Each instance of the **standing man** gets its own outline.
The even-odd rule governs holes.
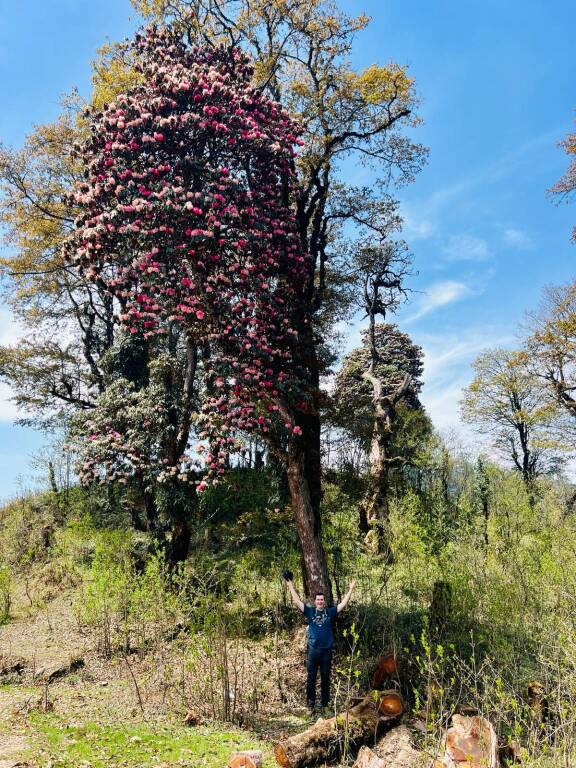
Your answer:
[[[321,707],[327,707],[330,699],[330,676],[332,661],[333,641],[333,624],[337,614],[347,606],[356,583],[354,580],[350,583],[348,591],[337,606],[326,607],[324,593],[316,593],[313,606],[304,604],[293,585],[293,574],[289,571],[285,571],[283,575],[285,579],[293,601],[297,607],[305,616],[308,622],[307,684],[306,688],[307,704],[310,710],[314,710],[316,703],[316,683],[318,670],[320,670],[321,686]]]

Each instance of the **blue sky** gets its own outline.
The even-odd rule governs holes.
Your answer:
[[[515,0],[340,0],[340,6],[352,13],[366,12],[374,18],[369,28],[358,37],[353,63],[359,67],[392,59],[408,66],[417,83],[424,123],[414,135],[430,149],[430,161],[415,183],[399,192],[406,223],[404,235],[413,250],[417,272],[411,286],[419,291],[397,319],[427,353],[423,399],[437,425],[444,430],[459,429],[458,404],[461,389],[470,379],[470,363],[484,347],[514,344],[525,311],[537,305],[543,285],[571,280],[576,247],[570,243],[570,231],[576,220],[576,206],[555,206],[545,193],[566,169],[566,157],[556,144],[571,130],[576,103],[573,31],[576,24],[576,6],[573,1]],[[28,0],[18,3],[0,1],[0,141],[17,147],[33,125],[57,117],[59,96],[77,85],[81,93],[88,93],[91,60],[102,41],[125,37],[134,27],[129,0]],[[0,391],[0,498],[16,494],[19,484],[30,485],[30,455],[42,445],[42,436],[13,424],[14,410],[4,389]],[[0,306],[0,344],[15,339],[17,330]],[[358,327],[350,328],[350,345],[358,338]]]

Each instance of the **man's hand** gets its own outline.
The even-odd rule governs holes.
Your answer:
[[[285,571],[283,574],[283,578],[286,580],[288,589],[291,595],[292,599],[294,603],[301,612],[304,612],[304,603],[298,594],[294,586],[293,581],[293,575],[291,571]]]
[[[347,593],[344,596],[341,601],[337,606],[337,613],[341,612],[347,605],[351,597],[353,590],[356,585],[356,580],[353,579],[350,583]]]

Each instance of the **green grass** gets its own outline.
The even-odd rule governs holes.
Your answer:
[[[231,729],[218,730],[214,727],[188,728],[182,726],[165,724],[143,724],[128,727],[106,726],[94,723],[68,725],[64,719],[51,715],[36,714],[31,718],[37,734],[36,747],[32,756],[42,767],[49,765],[53,768],[139,768],[170,766],[195,766],[206,768],[223,768],[234,751],[245,749],[263,749],[265,756],[264,766],[272,768],[271,748],[245,732]]]

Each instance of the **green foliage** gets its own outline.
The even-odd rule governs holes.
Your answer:
[[[91,566],[87,573],[83,587],[76,601],[75,608],[80,623],[92,628],[96,635],[98,650],[107,657],[117,650],[128,652],[134,649],[143,649],[171,635],[178,623],[186,620],[190,607],[181,571],[168,570],[163,552],[157,551],[149,556],[142,571],[138,572],[133,554],[134,538],[132,532],[110,531],[102,533],[96,546]]]

